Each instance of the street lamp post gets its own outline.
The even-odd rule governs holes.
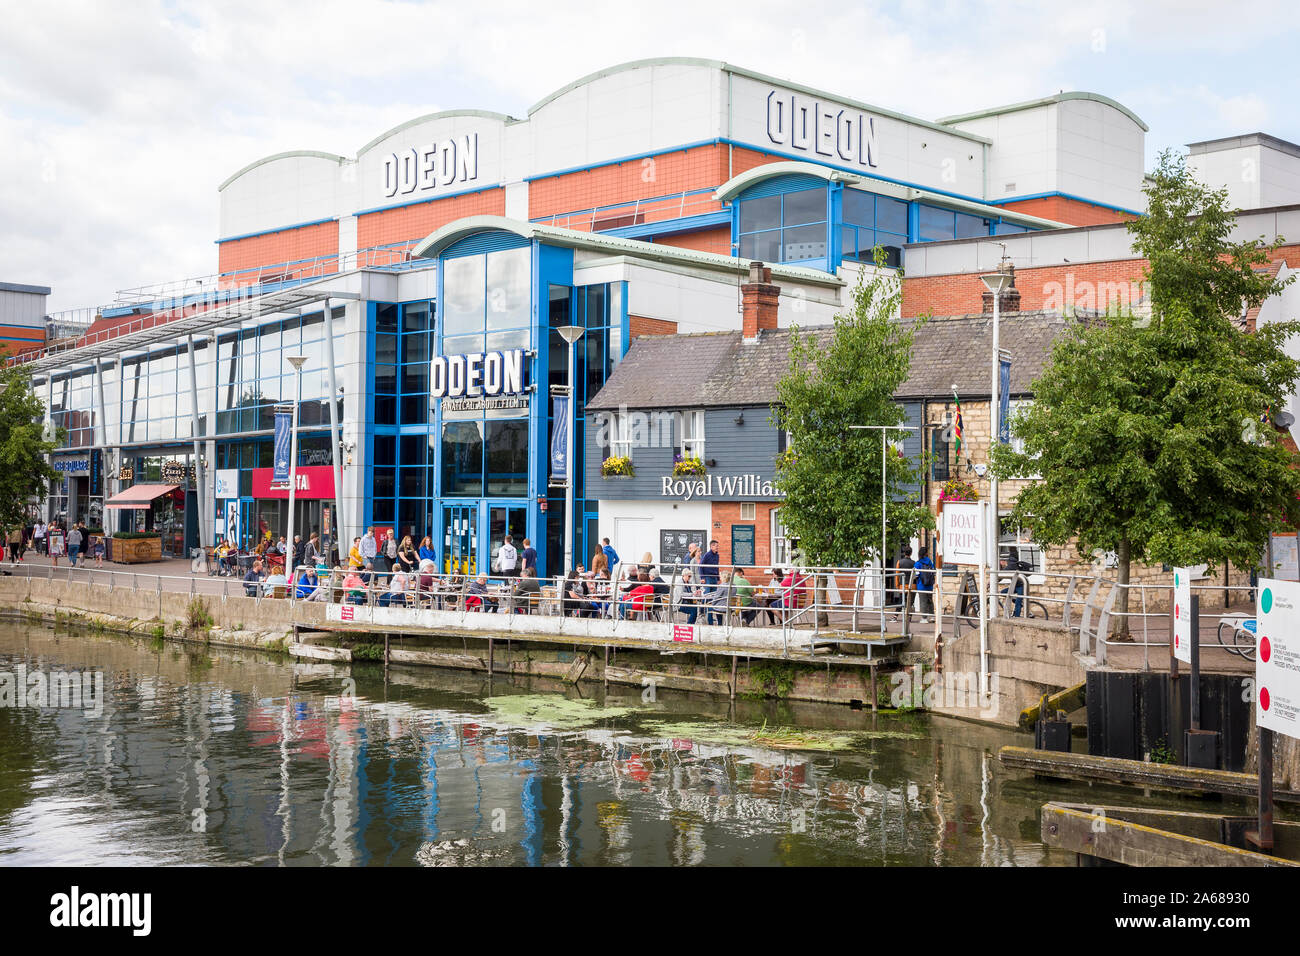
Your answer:
[[[915,427],[909,426],[860,425],[850,425],[849,429],[860,430],[879,430],[882,437],[881,477],[882,481],[881,500],[881,515],[882,519],[880,559],[881,563],[881,601],[879,614],[880,622],[880,636],[884,638],[885,628],[885,604],[887,593],[886,558],[887,544],[887,461],[888,431],[914,431]]]
[[[576,362],[576,345],[586,330],[578,326],[563,326],[555,329],[570,347],[568,374],[569,421],[567,425],[565,461],[565,512],[564,565],[563,570],[566,574],[573,567],[574,491],[574,470],[573,461],[576,420],[575,370]]]
[[[1000,441],[999,414],[1000,405],[999,384],[1000,371],[999,364],[1000,355],[999,336],[1001,292],[1011,283],[1011,277],[1000,268],[997,272],[981,276],[982,281],[992,296],[992,344],[991,375],[990,434],[991,523],[990,538],[992,549],[992,557],[990,561],[990,599],[995,592],[1000,555],[999,540],[1000,527],[999,508],[999,483],[991,461],[993,446]],[[991,600],[990,617],[997,617],[997,600]]]
[[[295,373],[295,399],[292,411],[291,424],[291,441],[289,473],[288,522],[286,544],[287,552],[285,556],[286,580],[293,574],[295,519],[297,451],[299,413],[301,398],[302,367],[308,358],[304,356],[287,356],[286,360],[291,364]]]

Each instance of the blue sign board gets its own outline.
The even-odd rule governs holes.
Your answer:
[[[550,460],[551,478],[556,479],[563,479],[567,477],[568,466],[567,457],[567,448],[569,429],[569,396],[554,396],[553,401],[553,425],[550,449]]]
[[[1000,360],[999,375],[999,441],[1004,444],[1009,444],[1011,440],[1009,422],[1009,400],[1011,361],[1009,357],[1002,356]]]
[[[281,411],[277,410],[275,414],[274,431],[274,453],[272,483],[289,482],[290,467],[292,413],[288,411]]]

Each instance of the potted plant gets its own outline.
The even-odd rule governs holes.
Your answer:
[[[938,499],[940,503],[948,501],[971,502],[979,500],[978,492],[973,485],[959,478],[953,478],[949,479],[943,486]]]
[[[106,539],[106,558],[115,563],[141,563],[162,560],[161,535],[157,532],[119,532]]]
[[[674,457],[673,477],[703,477],[706,473],[706,468],[703,461],[698,457],[686,457],[677,453]]]
[[[615,477],[620,478],[630,478],[634,476],[634,472],[630,456],[611,456],[603,460],[601,467],[601,475],[605,478]]]

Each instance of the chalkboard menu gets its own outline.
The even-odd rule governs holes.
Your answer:
[[[749,567],[754,565],[756,561],[755,548],[755,525],[731,525],[731,563],[736,566],[743,567]]]
[[[689,552],[689,545],[693,543],[697,544],[703,554],[707,532],[703,530],[665,530],[660,531],[660,538],[659,561],[662,566],[669,567],[679,561],[683,564],[687,563]]]

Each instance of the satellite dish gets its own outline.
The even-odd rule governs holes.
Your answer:
[[[1295,417],[1292,413],[1284,411],[1279,411],[1273,415],[1273,420],[1276,426],[1280,428],[1290,428],[1295,422]]]

